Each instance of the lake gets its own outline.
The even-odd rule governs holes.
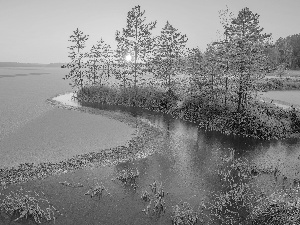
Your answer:
[[[68,91],[72,91],[67,81],[61,80],[68,70],[59,68],[8,68],[0,67],[0,155],[1,153],[0,162],[1,167],[8,166],[14,166],[26,162],[60,161],[61,160],[83,152],[90,152],[100,148],[100,146],[104,148],[126,144],[127,140],[131,139],[134,129],[122,123],[118,122],[99,116],[56,108],[47,103],[46,100],[60,93],[64,93]],[[108,129],[105,133],[103,127],[111,126],[115,129]],[[120,136],[119,140],[113,139],[113,134]]]
[[[86,168],[41,180],[31,181],[25,184],[13,185],[4,191],[13,190],[21,186],[28,190],[43,191],[47,197],[57,209],[61,209],[63,216],[58,217],[55,224],[62,225],[103,224],[171,224],[172,207],[181,202],[188,202],[195,209],[200,205],[201,201],[208,202],[213,198],[213,192],[220,192],[226,189],[218,177],[217,172],[218,166],[221,162],[221,156],[228,156],[233,149],[235,153],[235,158],[246,159],[257,164],[259,168],[267,170],[281,163],[279,169],[290,180],[294,179],[300,168],[298,157],[300,153],[300,140],[269,141],[257,140],[235,136],[228,136],[212,131],[205,131],[193,123],[173,118],[166,114],[130,107],[88,104],[83,105],[106,110],[125,112],[162,130],[163,135],[152,143],[148,143],[144,148],[155,148],[155,153],[145,158],[99,168]],[[58,94],[72,90],[61,78],[66,71],[64,69],[52,68],[26,70],[8,69],[0,69],[0,89],[1,115],[0,119],[1,129],[0,146],[1,156],[0,161],[2,166],[11,166],[23,162],[40,162],[50,160],[56,161],[63,158],[105,147],[103,143],[110,142],[106,146],[121,145],[134,133],[134,129],[124,124],[112,120],[108,122],[103,117],[75,111],[52,107],[45,100]],[[147,215],[141,211],[147,207],[140,197],[144,190],[149,190],[149,185],[155,181],[163,184],[163,189],[168,193],[165,198],[167,209],[163,216],[156,218]],[[252,181],[258,189],[268,195],[275,189],[285,190],[289,188],[288,183],[275,183],[273,175],[263,174],[256,177]],[[119,171],[128,168],[138,169],[140,174],[136,181],[137,189],[122,184],[114,179]],[[96,182],[102,183],[110,193],[99,200],[88,197],[83,194]],[[59,182],[65,182],[84,183],[85,188],[70,188],[62,186]],[[72,102],[66,94],[65,102]],[[109,134],[111,126],[116,128]],[[15,74],[29,74],[20,76]],[[115,136],[119,139],[111,138]]]
[[[274,103],[282,107],[287,108],[292,105],[295,107],[300,108],[300,90],[290,90],[286,91],[273,91],[263,92],[259,94],[264,98],[268,99],[269,101],[272,99]]]

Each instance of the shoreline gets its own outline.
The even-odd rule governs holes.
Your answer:
[[[295,104],[294,102],[294,104],[286,101],[275,99],[267,97],[262,96],[265,94],[261,93],[260,92],[259,97],[261,100],[261,101],[272,104],[276,106],[280,107],[284,109],[292,109],[291,106],[292,106],[296,109],[300,110],[300,106],[299,104]],[[298,90],[274,90],[279,92],[282,91],[300,91]]]
[[[107,111],[87,107],[66,105],[61,102],[54,100],[55,97],[62,96],[59,94],[54,97],[47,99],[46,102],[55,107],[87,113],[99,115],[122,122],[136,129],[133,138],[129,140],[125,146],[123,145],[112,148],[102,149],[98,152],[93,152],[76,155],[68,159],[63,160],[58,163],[47,162],[38,164],[30,163],[19,164],[18,167],[9,167],[0,168],[0,187],[5,187],[10,184],[16,184],[25,183],[31,180],[44,179],[50,176],[56,175],[84,168],[89,166],[92,167],[99,167],[109,165],[115,165],[121,162],[147,157],[155,152],[155,149],[150,149],[144,150],[143,146],[157,137],[161,135],[162,131],[156,127],[151,126],[150,124],[134,117],[126,113]]]
[[[241,136],[251,138],[269,140],[273,139],[277,140],[282,139],[299,138],[299,133],[294,126],[294,122],[291,121],[291,117],[288,110],[283,110],[280,107],[261,100],[261,96],[254,100],[252,107],[260,111],[249,110],[244,113],[238,112],[229,108],[230,106],[235,107],[237,103],[232,102],[225,107],[221,104],[215,104],[214,109],[208,104],[202,102],[208,100],[199,94],[199,98],[194,98],[197,96],[190,96],[182,101],[185,103],[178,104],[178,96],[174,98],[166,95],[167,93],[160,92],[156,89],[152,90],[142,87],[139,96],[135,98],[130,97],[130,92],[126,93],[119,92],[113,88],[105,87],[91,86],[83,89],[77,93],[79,101],[97,103],[102,103],[115,105],[132,106],[168,114],[175,118],[197,123],[199,127],[205,129],[205,131],[217,131],[227,135]],[[285,121],[282,122],[280,112],[286,116]],[[249,126],[245,123],[240,124],[241,121],[248,121]],[[274,114],[268,115],[270,109]],[[260,118],[258,121],[256,118]]]
[[[273,99],[265,97],[259,97],[261,98],[260,101],[270,104],[272,104],[283,109],[292,109],[291,106],[293,106],[297,109],[300,110],[300,105],[294,104],[289,103],[284,101],[278,100]]]

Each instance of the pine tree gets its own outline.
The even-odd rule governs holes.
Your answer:
[[[117,78],[123,77],[123,81],[130,81],[130,78],[124,78],[124,76],[133,75],[134,80],[133,81],[135,89],[138,81],[138,77],[144,74],[146,70],[145,68],[145,64],[149,58],[152,52],[154,42],[151,36],[151,31],[156,27],[156,22],[145,23],[146,18],[144,16],[146,10],[142,11],[139,5],[133,8],[128,12],[127,17],[127,23],[126,28],[123,28],[122,33],[119,31],[116,32],[116,36],[115,38],[118,43],[116,52],[116,56],[118,59],[118,65],[121,69],[116,73],[118,74]],[[133,62],[126,62],[125,58],[129,53],[133,58]]]
[[[190,49],[188,48],[186,49],[185,58],[185,72],[188,76],[189,77],[190,91],[191,93],[196,91],[199,87],[200,90],[202,87],[203,81],[202,83],[203,76],[202,78],[203,62],[203,55],[199,48],[194,48]]]
[[[166,25],[164,27],[161,32],[161,35],[157,37],[156,41],[156,45],[154,58],[151,63],[150,71],[153,73],[156,78],[163,80],[163,85],[168,88],[168,91],[171,91],[175,76],[184,72],[184,62],[183,58],[184,54],[184,50],[187,40],[186,35],[183,35],[176,29],[167,21]]]
[[[267,58],[264,52],[268,45],[268,41],[271,34],[262,34],[263,28],[259,28],[259,15],[255,14],[246,7],[239,12],[237,17],[232,19],[230,24],[224,26],[226,35],[228,40],[226,42],[228,52],[230,67],[231,72],[235,77],[236,92],[238,96],[237,109],[239,113],[247,103],[247,98],[251,97],[251,92],[254,86],[253,85],[254,81],[262,77],[267,70],[266,63],[267,65]]]
[[[84,76],[83,75],[84,64],[82,61],[86,54],[81,51],[85,48],[85,43],[88,39],[88,35],[84,35],[82,31],[81,31],[77,28],[70,37],[69,41],[75,43],[69,47],[68,48],[70,49],[69,56],[68,56],[71,60],[72,61],[65,66],[65,67],[70,69],[70,72],[62,79],[70,79],[73,81],[73,85],[71,82],[72,87],[83,87]]]
[[[106,78],[107,79],[108,77],[109,79],[111,66],[113,62],[113,51],[111,50],[111,46],[105,43],[101,37],[101,40],[97,42],[97,44],[92,46],[92,47],[89,53],[87,53],[88,60],[87,62],[87,66],[88,70],[86,71],[88,80],[90,82],[93,84],[97,83],[101,85],[102,80]]]
[[[277,73],[278,73],[280,77],[285,73],[286,69],[291,68],[292,62],[293,49],[291,45],[286,39],[280,38],[276,41],[275,46],[276,51],[277,49],[278,54],[277,69]]]

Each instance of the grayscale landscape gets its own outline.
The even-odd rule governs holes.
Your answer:
[[[241,1],[237,0],[189,1],[98,1],[94,0],[80,1],[24,1],[13,0],[0,2],[1,49],[0,54],[0,225],[30,225],[34,224],[87,225],[99,224],[108,225],[156,225],[291,224],[300,224],[300,33],[298,24],[300,3],[296,0],[280,1]]]

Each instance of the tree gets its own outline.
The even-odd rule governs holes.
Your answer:
[[[120,80],[124,89],[124,91],[126,90],[126,86],[127,84],[132,82],[132,79],[130,75],[132,75],[132,69],[129,61],[126,60],[126,56],[128,55],[128,50],[126,50],[127,48],[125,41],[119,41],[117,45],[117,49],[115,53],[115,60],[116,62],[113,72],[117,80]]]
[[[296,69],[300,68],[300,34],[295,34],[284,38],[280,37],[275,43],[273,47],[267,50],[266,53],[268,55],[270,62],[271,67],[279,73],[279,75],[284,73],[286,69]]]
[[[225,42],[227,46],[228,52],[226,57],[229,56],[229,62],[230,66],[229,69],[235,78],[236,92],[238,96],[237,101],[237,110],[239,113],[247,103],[247,98],[251,97],[250,91],[253,91],[254,85],[253,86],[254,81],[264,76],[267,69],[267,58],[264,52],[268,46],[268,41],[271,34],[262,34],[263,28],[259,28],[259,15],[255,14],[246,7],[239,12],[237,17],[232,19],[230,24],[224,26],[225,29],[224,33],[228,37],[228,41]]]
[[[269,47],[265,49],[265,53],[268,58],[268,68],[269,68],[268,72],[272,72],[276,70],[278,66],[279,62],[279,52],[277,48],[275,48],[275,44],[270,43],[270,45]]]
[[[111,50],[111,46],[105,43],[101,37],[101,40],[97,42],[97,44],[92,46],[92,47],[89,53],[87,53],[88,60],[87,62],[87,66],[88,70],[86,71],[88,80],[90,82],[93,84],[99,83],[101,86],[102,79],[107,78],[109,78],[110,74],[111,65],[113,62],[113,51]]]
[[[229,34],[227,29],[225,28],[229,27],[234,17],[233,13],[229,10],[227,6],[225,10],[220,10],[219,12],[219,16],[220,22],[222,26],[224,29],[224,31],[222,39],[224,39],[218,42],[214,42],[213,45],[215,45],[216,49],[216,59],[218,63],[221,77],[225,79],[225,82],[221,81],[224,85],[225,86],[224,95],[224,100],[225,108],[227,105],[227,99],[229,91],[229,82],[232,77],[232,72],[230,69],[231,62],[230,61],[231,56],[230,53],[230,49],[232,46],[229,42]]]
[[[154,57],[151,63],[150,71],[154,74],[155,77],[164,81],[164,86],[168,87],[168,91],[171,91],[172,86],[174,82],[173,78],[180,73],[184,72],[183,67],[184,65],[183,54],[187,39],[186,35],[183,35],[176,29],[167,21],[166,26],[161,30],[161,35],[157,37],[156,42],[156,47]]]
[[[139,5],[133,8],[128,12],[127,17],[127,23],[126,28],[123,28],[122,33],[119,31],[116,32],[115,38],[118,43],[116,52],[116,56],[118,59],[118,64],[121,70],[117,71],[117,74],[121,74],[126,75],[132,74],[134,79],[134,87],[136,87],[138,80],[138,76],[144,75],[145,69],[145,64],[151,55],[154,43],[151,37],[151,31],[156,27],[156,22],[145,23],[145,19],[144,15],[146,10],[142,11]],[[129,54],[133,57],[134,61],[131,63],[126,62],[125,57]]]
[[[293,34],[295,35],[291,35],[285,38],[287,41],[292,47],[292,56],[291,69],[299,69],[300,67],[300,34]]]
[[[281,64],[285,65],[285,67],[291,68],[292,58],[293,50],[291,44],[286,39],[280,38],[276,41],[275,46],[275,48],[278,50],[279,54],[278,63]]]
[[[219,57],[222,49],[216,48],[219,47],[213,44],[209,44],[204,54],[204,63],[203,68],[204,66],[203,72],[208,78],[208,85],[207,85],[210,89],[210,97],[212,102],[216,103],[216,100],[224,94],[223,91],[222,84],[224,84],[223,80],[224,76],[224,71],[226,68],[226,61],[224,62],[222,58]]]
[[[76,87],[80,86],[82,89],[83,85],[83,79],[84,81],[83,73],[84,65],[82,61],[82,60],[85,56],[85,55],[82,51],[85,47],[85,43],[88,39],[88,35],[84,35],[82,31],[81,31],[77,28],[70,37],[69,41],[75,43],[69,47],[68,48],[70,49],[69,56],[68,56],[71,60],[71,62],[66,65],[66,69],[67,68],[71,69],[68,75],[66,75],[64,79],[72,79],[73,82],[72,87]]]
[[[189,77],[190,91],[191,93],[197,91],[197,89],[201,89],[203,85],[203,77],[200,75],[202,75],[203,65],[203,55],[199,48],[197,47],[198,48],[193,48],[189,49],[189,48],[186,49],[185,68],[185,72],[188,76]]]

